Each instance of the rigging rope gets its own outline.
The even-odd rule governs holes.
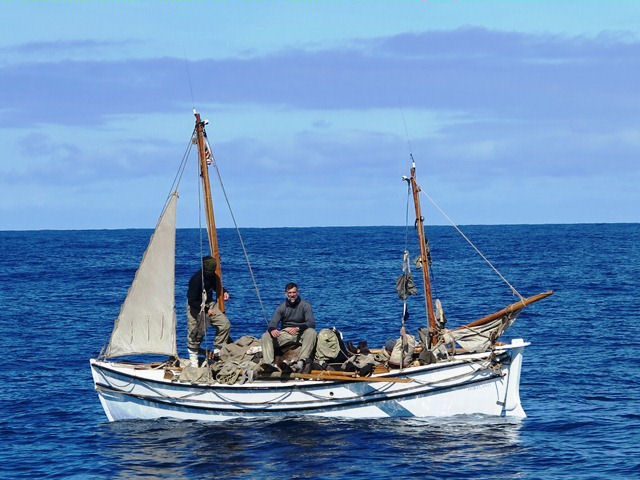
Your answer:
[[[243,239],[230,203],[228,197],[224,184],[212,151],[208,144],[208,141],[205,134],[204,140],[211,155],[211,164],[214,168],[229,211],[245,257],[253,284],[263,315],[266,324],[270,323],[269,322],[260,294],[259,290],[249,258]]]
[[[403,177],[403,179],[407,181],[407,199],[406,203],[405,224],[405,253],[408,249],[408,242],[409,220],[409,201],[411,193],[411,186],[408,178],[407,177]]]
[[[408,244],[409,216],[409,200],[411,193],[411,184],[407,179],[407,197],[405,219],[405,247],[403,255],[403,263],[402,272],[408,274],[410,279],[411,274],[409,257]],[[405,322],[408,315],[406,295],[403,301],[403,308],[400,333],[401,343],[401,350],[400,371],[402,371],[404,364],[404,355],[406,336]],[[406,129],[406,122],[405,124],[405,131]]]
[[[474,244],[461,230],[453,221],[442,209],[428,194],[425,190],[421,189],[420,192],[424,194],[427,198],[434,206],[449,222],[467,242],[481,257],[494,271],[505,283],[511,290],[513,294],[519,297],[521,301],[525,301],[523,297],[517,290],[498,270],[486,257]]]
[[[178,192],[178,187],[181,181],[183,175],[186,168],[187,163],[193,144],[192,139],[190,139],[180,164],[173,181],[168,195],[167,196],[167,202],[174,192]]]

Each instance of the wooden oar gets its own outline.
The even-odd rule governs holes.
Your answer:
[[[308,373],[316,376],[331,375],[337,375],[342,376],[353,377],[355,374],[355,372],[351,371],[325,370],[312,370]]]
[[[316,371],[316,373],[291,373],[273,372],[269,374],[261,374],[259,378],[262,379],[281,379],[285,380],[290,379],[304,379],[326,381],[349,381],[372,382],[403,383],[408,383],[412,381],[410,378],[389,377],[358,377],[349,375],[349,372],[334,372]]]

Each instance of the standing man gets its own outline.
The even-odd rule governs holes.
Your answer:
[[[217,304],[217,297],[214,299],[214,292],[218,292],[220,284],[220,279],[216,273],[217,262],[212,256],[202,257],[202,268],[193,274],[189,282],[187,297],[187,310],[188,346],[189,358],[192,366],[198,367],[198,356],[200,345],[210,324],[218,330],[214,342],[214,351],[229,342],[230,323],[227,317],[219,308]],[[225,302],[229,297],[228,292],[224,289],[223,296]]]
[[[311,365],[311,357],[316,341],[315,322],[311,306],[308,302],[299,297],[298,286],[292,282],[287,284],[285,288],[286,300],[277,307],[267,330],[262,336],[261,341],[264,364],[273,364],[275,357],[275,348],[294,343],[301,343],[301,348],[299,357],[292,367],[294,371],[301,372],[308,370]]]

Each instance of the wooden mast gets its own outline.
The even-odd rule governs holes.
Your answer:
[[[431,345],[437,344],[437,338],[436,329],[437,327],[434,313],[429,274],[429,263],[426,246],[426,241],[424,233],[423,218],[421,212],[421,207],[418,195],[420,188],[416,181],[415,174],[415,162],[412,162],[410,182],[412,189],[414,203],[415,209],[416,221],[415,225],[417,230],[420,249],[420,256],[418,260],[420,264],[423,276],[423,288],[430,335]]]
[[[208,236],[211,254],[216,259],[216,273],[220,280],[216,293],[218,306],[221,312],[225,311],[220,257],[215,224],[210,183],[208,173],[207,154],[205,144],[205,134],[204,128],[205,122],[201,120],[200,114],[194,110],[195,120],[196,137],[199,155],[200,171],[203,187],[203,192],[206,216]]]

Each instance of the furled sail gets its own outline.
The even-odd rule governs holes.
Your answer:
[[[114,357],[135,354],[156,354],[177,355],[176,341],[175,286],[175,240],[177,191],[170,198],[152,236],[116,321],[106,353],[106,357]]]
[[[445,343],[451,343],[456,342],[463,348],[469,352],[482,352],[488,350],[496,339],[507,329],[511,326],[521,312],[523,307],[516,310],[507,312],[490,321],[479,325],[471,326],[467,325],[454,330],[444,330],[443,337]]]

